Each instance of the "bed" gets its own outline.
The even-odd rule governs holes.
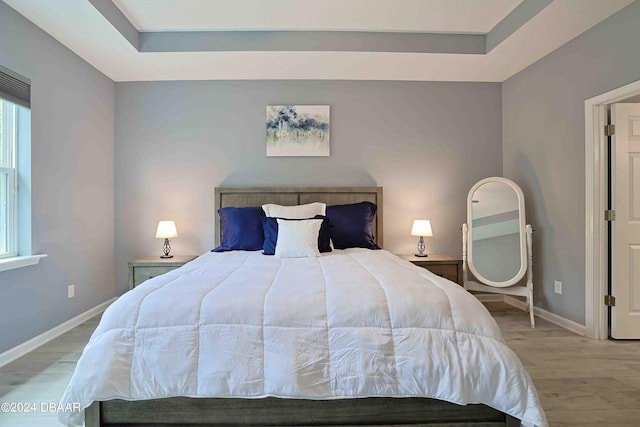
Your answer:
[[[206,254],[178,269],[148,281],[119,298],[106,312],[83,354],[60,404],[75,410],[60,413],[60,420],[72,426],[82,423],[82,408],[86,426],[183,425],[385,425],[516,426],[523,418],[528,425],[547,425],[532,382],[514,353],[506,346],[495,324],[482,305],[457,285],[382,250],[351,248],[323,254],[319,257],[289,260],[248,251]],[[373,225],[377,245],[382,246],[382,188],[376,187],[221,187],[215,189],[215,208],[259,206],[263,204],[299,205],[311,202],[339,205],[367,201],[379,206]],[[216,214],[215,230],[216,244],[220,243],[220,223]]]

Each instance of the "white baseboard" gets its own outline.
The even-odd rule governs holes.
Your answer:
[[[117,298],[113,298],[49,330],[31,339],[0,354],[0,367],[1,367],[19,358],[41,346],[76,327],[91,318],[104,311]]]
[[[586,336],[586,326],[560,316],[538,307],[534,307],[534,315],[550,322],[570,331],[582,336]],[[523,301],[513,297],[505,295],[504,298],[504,302],[515,307],[526,310],[527,304]]]

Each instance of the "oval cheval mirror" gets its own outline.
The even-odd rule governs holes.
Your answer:
[[[467,197],[467,223],[463,225],[463,277],[464,287],[468,290],[522,296],[526,298],[532,328],[535,327],[533,311],[532,252],[532,227],[526,223],[524,196],[520,188],[513,181],[499,177],[492,177],[481,180],[472,187]],[[527,276],[525,285],[518,284],[525,275]],[[469,272],[476,280],[468,280]]]

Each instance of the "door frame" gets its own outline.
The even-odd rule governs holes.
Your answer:
[[[633,96],[640,95],[640,80],[589,99],[585,100],[585,171],[586,175],[585,202],[586,219],[585,226],[585,321],[586,335],[590,338],[603,340],[608,338],[608,317],[607,308],[604,304],[604,297],[607,292],[607,274],[608,270],[607,257],[608,253],[607,236],[607,224],[604,218],[604,212],[607,208],[607,138],[604,134],[604,127],[607,123],[607,105],[620,101]]]

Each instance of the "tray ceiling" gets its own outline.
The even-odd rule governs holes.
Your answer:
[[[503,81],[634,1],[631,0],[299,0],[2,0],[7,4],[115,81],[306,79],[447,81]]]

